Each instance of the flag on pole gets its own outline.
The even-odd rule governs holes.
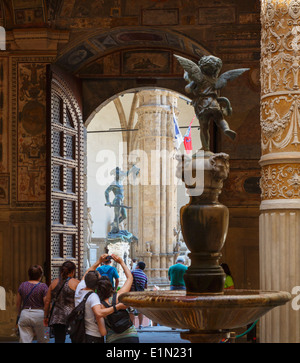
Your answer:
[[[175,148],[178,150],[180,147],[183,141],[183,138],[181,133],[180,130],[173,108],[173,118],[175,134]]]
[[[192,124],[195,118],[195,115],[189,126],[186,133],[185,132],[184,139],[184,143],[185,149],[188,155],[193,148],[192,147],[191,129]]]

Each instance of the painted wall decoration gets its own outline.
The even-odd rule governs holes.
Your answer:
[[[178,25],[179,23],[179,9],[143,9],[142,12],[142,25],[151,26],[162,26],[160,25],[167,26]]]
[[[0,206],[7,205],[5,206],[9,205],[10,201],[10,175],[0,174]]]
[[[18,73],[19,85],[19,102],[18,107],[19,111],[18,134],[18,201],[45,201],[45,192],[46,146],[46,120],[45,77],[45,64],[24,63],[19,65]]]
[[[112,76],[119,76],[121,73],[121,56],[120,52],[116,52],[105,57],[99,59],[93,62],[91,63],[93,64],[88,65],[81,70],[79,71],[79,75],[85,77],[98,77],[99,75]]]
[[[117,29],[113,30],[108,33],[94,34],[90,38],[83,41],[75,38],[73,42],[68,45],[63,54],[58,54],[58,64],[62,67],[74,73],[81,73],[82,69],[91,65],[95,60],[97,64],[96,67],[105,68],[105,64],[98,63],[99,54],[108,53],[114,58],[113,53],[129,47],[141,49],[146,49],[155,48],[155,58],[159,57],[157,51],[161,48],[163,68],[166,64],[166,55],[165,50],[170,49],[177,52],[190,53],[194,55],[198,58],[209,53],[199,44],[175,32],[157,29],[140,30],[134,29]],[[104,74],[111,75],[116,75],[116,60],[112,64],[114,68],[112,72],[110,69],[104,70]],[[123,68],[127,75],[128,65],[126,64]],[[153,55],[149,54],[150,59],[150,63]],[[122,59],[126,61],[127,57]],[[130,56],[128,52],[127,56]]]
[[[12,202],[17,206],[44,206],[46,199],[46,65],[52,60],[46,58],[42,59],[28,58],[22,58],[13,60],[13,101],[13,134],[13,163],[12,186]]]
[[[176,48],[199,57],[199,54],[193,53],[193,45],[198,44],[209,50],[213,54],[218,54],[223,61],[229,63],[238,62],[243,63],[260,61],[260,0],[241,1],[235,0],[221,0],[208,2],[207,0],[145,0],[141,1],[123,0],[100,0],[96,1],[82,0],[63,0],[58,11],[54,4],[51,9],[52,14],[56,8],[55,24],[60,29],[93,29],[89,41],[93,43],[94,29],[102,29],[101,36],[105,35],[102,30],[110,29],[110,37],[106,34],[105,44],[101,43],[103,47],[113,49],[116,34],[131,31],[145,31],[147,27],[154,33],[168,34],[172,33],[179,39],[183,40],[183,44]],[[73,39],[74,44],[73,49],[80,44],[77,34]],[[148,42],[143,46],[149,46]]]
[[[46,4],[44,0],[12,0],[12,5],[14,14],[14,18],[15,24],[20,25],[25,25],[34,23],[37,24],[44,24],[47,20]]]
[[[4,10],[3,1],[1,0],[0,3],[0,26],[5,26],[5,21]]]
[[[77,68],[82,64],[87,61],[96,54],[96,51],[92,49],[92,48],[87,42],[83,42],[85,43],[81,44],[67,52],[60,60],[60,64],[69,71],[75,70]]]
[[[9,91],[7,86],[8,82],[8,59],[3,57],[0,61],[0,173],[7,173],[9,170],[8,159],[9,161],[8,142],[8,91]]]
[[[225,24],[235,23],[236,19],[236,9],[233,7],[218,8],[216,7],[209,7],[207,8],[200,8],[199,11],[199,15],[198,19],[199,24],[211,24],[216,22],[220,24],[224,23]]]
[[[5,206],[9,205],[10,199],[10,176],[8,173],[9,169],[8,138],[8,91],[9,91],[7,86],[8,82],[8,60],[4,58],[0,60],[0,206]]]
[[[146,74],[153,74],[153,75],[170,73],[170,52],[156,51],[151,50],[147,51],[128,51],[123,54],[123,74],[137,74],[141,73]]]
[[[74,6],[72,13],[72,17],[88,17],[92,15],[98,17],[106,17],[110,16],[110,10],[114,5],[115,1],[113,0],[102,0],[95,2],[96,1],[84,0],[76,0]]]

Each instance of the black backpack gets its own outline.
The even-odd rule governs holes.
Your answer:
[[[118,334],[122,333],[132,326],[133,325],[128,312],[127,310],[119,310],[109,315],[105,318],[105,322],[108,328],[109,328],[114,332]],[[116,305],[116,303],[117,293],[114,293],[113,298],[112,305],[108,305],[105,301],[101,301],[101,302],[104,306],[108,308]]]
[[[79,304],[79,305],[75,307],[69,315],[68,314],[66,325],[67,323],[68,330],[72,343],[85,343],[85,305],[88,298],[93,292],[92,290],[91,292],[87,293],[84,298]]]

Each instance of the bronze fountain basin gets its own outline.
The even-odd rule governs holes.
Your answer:
[[[186,339],[192,342],[218,342],[229,337],[229,331],[245,326],[257,320],[275,307],[286,304],[292,297],[288,292],[274,291],[246,290],[225,290],[224,294],[207,294],[187,295],[182,291],[161,291],[130,292],[121,295],[119,300],[126,305],[137,309],[151,320],[161,325],[173,328],[186,329],[190,331],[181,333],[182,339]]]

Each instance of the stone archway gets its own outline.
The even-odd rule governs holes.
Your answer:
[[[180,110],[190,111],[183,114],[180,121],[187,129],[188,125],[186,118],[192,118],[194,114],[193,108],[187,104],[188,99],[171,90],[152,88],[142,88],[124,91],[134,94],[128,98],[131,104],[127,109],[127,116],[123,108],[124,94],[119,94],[99,106],[86,122],[88,138],[87,152],[88,162],[87,182],[88,206],[91,207],[95,233],[92,242],[99,250],[103,249],[105,235],[98,236],[103,232],[109,211],[100,205],[104,205],[104,191],[106,187],[97,186],[95,182],[95,174],[97,169],[103,169],[103,158],[98,158],[100,164],[95,161],[95,154],[91,155],[91,151],[103,154],[103,148],[108,147],[108,155],[115,149],[114,143],[119,143],[124,152],[120,158],[120,146],[119,146],[116,157],[112,162],[120,162],[111,166],[104,174],[109,173],[114,167],[123,165],[122,170],[127,171],[137,159],[137,167],[141,168],[138,185],[126,184],[125,189],[125,195],[124,204],[133,208],[128,213],[126,224],[126,229],[138,237],[138,242],[132,245],[130,256],[145,261],[150,284],[168,285],[167,272],[178,252],[175,248],[175,237],[174,230],[177,226],[177,198],[177,180],[175,176],[174,141],[173,110],[177,116]],[[115,118],[119,116],[119,131]],[[184,189],[179,188],[179,195],[184,194]],[[195,138],[199,139],[198,130],[195,130]],[[113,120],[112,124],[108,123],[109,119]],[[101,129],[97,132],[97,125]],[[195,139],[195,146],[199,146]],[[98,215],[102,215],[101,222]],[[109,127],[113,128],[110,134]],[[120,143],[125,143],[125,148]],[[115,136],[116,131],[119,135]]]
[[[173,56],[175,54],[183,55],[197,62],[201,56],[210,53],[203,46],[178,32],[156,28],[151,29],[147,28],[118,28],[105,33],[94,32],[75,39],[62,49],[56,60],[56,64],[82,79],[84,119],[87,120],[97,107],[113,97],[127,89],[133,89],[146,87],[170,89],[185,95],[185,82],[182,77],[183,71]]]
[[[197,62],[201,56],[210,53],[197,43],[177,32],[161,29],[133,29],[115,29],[105,33],[96,32],[77,38],[62,49],[56,60],[56,64],[65,69],[80,79],[82,83],[83,117],[86,127],[99,108],[106,104],[113,99],[116,106],[119,110],[119,118],[123,119],[122,110],[115,96],[121,94],[126,90],[154,89],[159,93],[158,89],[164,89],[165,94],[171,94],[169,89],[178,94],[185,94],[184,88],[186,84],[183,78],[183,71],[175,59],[174,54],[180,54]],[[155,270],[151,275],[156,283],[167,282],[167,267],[173,263],[173,229],[177,223],[177,208],[171,208],[171,202],[175,203],[175,195],[174,190],[169,192],[168,201],[164,201],[164,220],[163,227],[165,231],[158,232],[157,236],[166,235],[161,238],[144,237],[142,243],[139,247],[137,253],[141,259],[147,259],[148,266]],[[160,115],[165,121],[172,122],[172,111],[168,110]],[[171,148],[172,140],[169,130],[166,135],[167,150]],[[169,108],[165,101],[155,109]],[[157,208],[156,219],[161,220],[160,208]],[[153,118],[157,118],[158,112],[152,112]],[[161,203],[161,199],[159,195],[156,202]],[[160,249],[162,249],[164,256],[160,257]],[[158,96],[166,100],[169,96]],[[170,218],[169,208],[174,215]],[[161,243],[161,239],[168,240]],[[155,257],[148,258],[151,254]],[[150,249],[155,251],[150,253]]]

